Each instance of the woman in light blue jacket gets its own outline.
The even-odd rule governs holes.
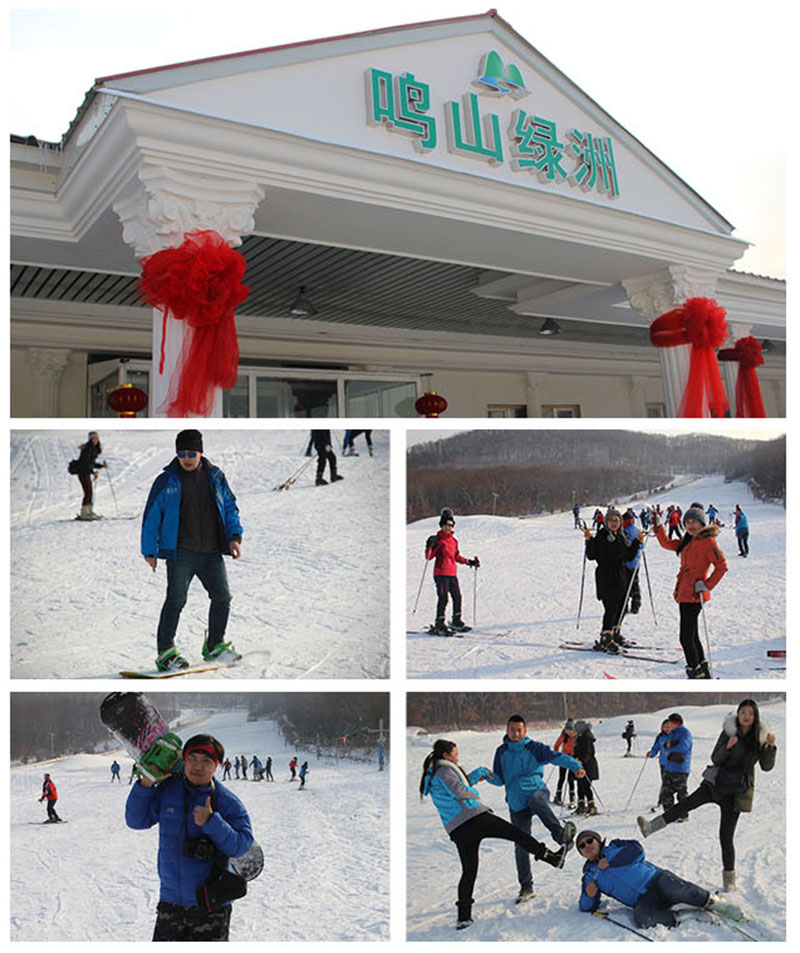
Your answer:
[[[457,929],[463,929],[472,923],[472,893],[477,874],[480,842],[485,838],[497,838],[512,841],[521,846],[536,858],[555,867],[563,866],[566,848],[553,853],[543,844],[493,813],[490,808],[481,802],[479,794],[474,785],[485,778],[492,778],[492,772],[486,767],[480,767],[467,774],[458,764],[458,749],[454,742],[439,738],[424,762],[420,785],[420,798],[430,795],[439,814],[446,831],[457,847],[462,868],[462,874],[458,887],[458,916]]]

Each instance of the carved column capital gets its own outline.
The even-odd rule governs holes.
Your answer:
[[[57,349],[32,347],[27,349],[28,366],[35,385],[33,402],[34,412],[31,416],[44,417],[58,417],[58,398],[62,375],[72,352],[68,349]]]
[[[139,185],[133,194],[115,203],[113,207],[123,226],[123,240],[134,249],[137,259],[165,248],[180,246],[185,234],[194,231],[211,229],[217,232],[232,246],[241,245],[242,236],[254,230],[254,212],[265,194],[263,188],[255,182],[185,172],[165,166],[145,165],[138,172]]]

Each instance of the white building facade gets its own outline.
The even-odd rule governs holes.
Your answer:
[[[140,258],[179,243],[187,232],[213,228],[246,257],[249,298],[236,310],[240,356],[237,386],[217,395],[214,414],[225,416],[415,417],[414,402],[425,391],[436,391],[448,401],[447,417],[656,417],[676,414],[688,370],[688,347],[656,350],[647,331],[655,318],[692,297],[713,297],[726,309],[731,345],[748,334],[768,343],[759,375],[767,416],[785,413],[785,283],[731,270],[746,248],[729,223],[494,13],[229,56],[105,78],[89,93],[63,141],[56,146],[11,137],[11,359],[13,416],[111,416],[105,398],[121,381],[133,382],[151,395],[147,413],[158,414],[183,329],[170,322],[166,378],[157,371],[163,319],[136,294]],[[725,363],[722,374],[733,400],[734,371]],[[292,308],[302,288],[306,307]]]

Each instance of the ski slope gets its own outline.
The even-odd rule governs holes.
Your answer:
[[[232,600],[227,636],[245,657],[236,667],[199,676],[203,678],[386,678],[389,665],[388,513],[389,509],[389,433],[374,431],[375,456],[338,457],[342,481],[321,488],[314,485],[316,456],[292,488],[285,492],[272,491],[305,462],[308,430],[218,430],[204,429],[205,455],[225,472],[238,504],[244,530],[241,559],[225,559]],[[139,553],[140,519],[152,481],[173,458],[175,431],[102,431],[100,435],[109,469],[96,482],[95,512],[113,518],[90,523],[73,520],[82,500],[78,480],[66,470],[87,432],[16,431],[11,434],[11,675],[15,678],[108,678],[125,669],[152,670],[156,653],[155,634],[166,589],[166,566],[161,560],[154,574]],[[192,665],[199,663],[210,603],[198,579],[193,580],[175,643]],[[338,453],[342,434],[333,432]]]
[[[474,892],[473,925],[462,934],[455,931],[455,899],[460,870],[456,849],[446,834],[430,798],[420,801],[418,789],[423,760],[437,737],[446,737],[458,745],[460,765],[468,771],[482,765],[491,766],[495,748],[502,742],[503,728],[492,732],[460,731],[415,738],[410,728],[408,742],[407,802],[408,822],[407,879],[407,931],[409,940],[542,941],[640,941],[636,936],[612,924],[578,911],[582,863],[576,851],[569,854],[562,871],[533,861],[535,900],[519,906],[513,903],[518,891],[513,843],[487,839],[480,847],[480,866]],[[635,818],[656,804],[661,780],[656,759],[644,763],[641,756],[649,749],[665,716],[677,709],[695,739],[689,792],[697,787],[730,706],[684,707],[678,702],[673,707],[650,713],[632,713],[593,725],[600,776],[594,787],[602,813],[592,818],[574,817],[579,831],[592,828],[606,838],[641,839]],[[760,707],[762,718],[775,731],[779,757],[771,773],[757,771],[753,812],[740,816],[735,839],[737,858],[737,892],[728,896],[763,925],[763,939],[784,939],[786,918],[785,775],[786,764],[785,701]],[[718,835],[719,809],[712,804],[693,811],[688,822],[672,825],[642,842],[648,860],[712,891],[721,890],[722,866]],[[661,925],[645,931],[654,940],[697,941],[743,939],[730,926],[691,921],[672,931]],[[480,782],[480,797],[499,816],[509,819],[503,788]],[[635,719],[638,757],[624,758],[625,743],[620,736],[628,718]],[[529,726],[529,735],[552,746],[563,726],[554,724],[546,728]],[[631,911],[616,900],[605,898],[611,916],[634,927]],[[542,823],[533,819],[532,835],[553,847],[553,843]],[[554,795],[558,769],[545,769],[545,779]],[[586,696],[587,710],[569,712],[573,718],[591,718],[591,696]],[[629,809],[625,808],[641,771],[641,777]]]
[[[594,563],[586,562],[585,591],[579,630],[576,626],[582,575],[583,541],[570,512],[522,519],[485,516],[456,516],[455,533],[463,556],[479,555],[481,566],[477,572],[464,566],[458,567],[465,622],[473,625],[473,605],[477,583],[477,629],[463,638],[443,638],[421,633],[434,619],[436,601],[431,569],[427,567],[418,609],[413,612],[424,564],[425,539],[438,530],[438,518],[425,519],[407,526],[407,668],[409,677],[442,678],[604,678],[604,671],[616,678],[685,679],[683,654],[678,639],[678,607],[672,598],[680,558],[648,537],[645,552],[656,618],[654,623],[645,574],[641,571],[642,606],[638,615],[626,617],[622,631],[629,640],[662,647],[656,652],[641,650],[641,654],[680,660],[677,665],[618,658],[600,653],[559,650],[558,645],[571,639],[593,644],[601,628],[602,606],[595,598]],[[714,675],[723,678],[784,678],[783,660],[768,660],[766,649],[785,649],[786,593],[786,520],[784,507],[756,502],[742,483],[725,484],[720,476],[684,481],[666,495],[619,501],[620,509],[632,504],[637,513],[644,503],[678,503],[685,511],[693,500],[717,506],[724,526],[717,537],[730,569],[713,592],[705,609]],[[750,524],[750,557],[739,557],[730,514],[739,502]],[[582,507],[582,516],[589,522],[596,506],[606,509],[604,500]]]
[[[242,941],[388,940],[389,906],[389,771],[378,772],[377,759],[371,764],[314,757],[287,747],[272,721],[247,722],[246,710],[192,719],[189,732],[210,732],[222,741],[232,761],[236,753],[273,757],[274,783],[237,780],[225,782],[245,804],[266,859],[264,873],[249,885],[248,896],[234,903],[230,939]],[[123,750],[84,754],[45,763],[10,768],[11,940],[25,941],[150,941],[159,891],[156,863],[158,828],[137,832],[126,827],[124,817],[131,761]],[[50,772],[60,793],[57,808],[66,825],[38,824],[45,816],[45,804],[38,804],[44,771]],[[306,790],[289,781],[288,761],[296,753],[309,760],[310,770]],[[115,756],[122,766],[122,784],[110,783],[110,766]]]

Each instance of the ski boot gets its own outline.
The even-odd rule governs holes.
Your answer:
[[[594,801],[589,801],[587,805],[586,812],[586,816],[596,816],[598,812]]]
[[[619,654],[620,649],[618,644],[615,642],[613,630],[606,630],[601,633],[599,640],[594,643],[594,650],[604,652],[608,654]]]
[[[449,626],[454,630],[458,632],[468,632],[472,630],[472,628],[464,623],[460,616],[454,616]]]
[[[202,649],[202,653],[204,660],[222,663],[232,663],[241,659],[242,655],[236,652],[231,643],[223,641],[214,646],[209,649],[208,642],[208,633],[206,632],[203,643]]]
[[[337,473],[333,473],[331,477],[331,482],[335,482],[340,481],[344,479],[345,478]]]
[[[575,809],[574,813],[577,815],[585,815],[587,811],[585,803],[583,801],[579,800]]]
[[[445,636],[452,636],[452,632],[445,623],[444,618],[437,618],[434,624],[430,629],[430,633],[434,635]]]
[[[659,815],[649,820],[639,815],[636,820],[642,835],[645,838],[665,828],[666,824],[663,815]]]
[[[534,898],[535,894],[532,887],[522,887],[519,892],[515,900],[515,904],[520,904],[528,902]]]
[[[575,811],[577,806],[576,802],[574,798],[570,798],[568,807],[570,811]]]
[[[156,669],[160,672],[174,671],[189,668],[189,664],[187,660],[179,654],[173,645],[164,650],[156,659]]]
[[[713,894],[709,898],[704,908],[705,909],[718,916],[735,921],[740,921],[744,919],[744,914],[742,910],[734,904],[724,900]]]
[[[562,797],[560,792],[556,792],[556,794],[553,799],[552,802],[553,805],[562,805]]]
[[[574,822],[570,821],[566,821],[564,825],[562,845],[564,846],[566,852],[570,851],[574,845],[574,842],[577,828]]]
[[[615,644],[620,648],[628,648],[633,647],[633,644],[622,636],[621,629],[619,626],[615,626],[612,632],[612,638]]]
[[[328,485],[328,481],[325,480],[322,476],[318,476],[316,479],[315,484],[317,486]]]

